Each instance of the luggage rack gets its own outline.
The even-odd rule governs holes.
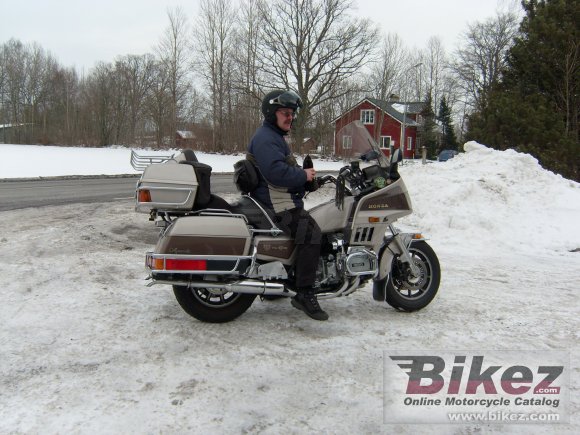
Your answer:
[[[173,158],[173,154],[161,155],[151,155],[139,154],[133,150],[131,150],[131,157],[130,161],[133,168],[138,171],[142,171],[151,164],[158,163],[163,163]]]

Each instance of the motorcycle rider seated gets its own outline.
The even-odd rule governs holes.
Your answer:
[[[288,134],[302,102],[299,96],[293,91],[276,90],[268,93],[263,99],[261,108],[264,119],[262,126],[257,129],[248,146],[248,157],[259,169],[260,176],[258,187],[249,194],[271,211],[277,226],[293,238],[297,249],[295,266],[296,286],[296,295],[291,302],[294,307],[301,310],[314,320],[328,320],[328,314],[320,307],[315,293],[314,286],[320,254],[321,232],[319,226],[304,208],[303,198],[305,194],[306,184],[314,181],[316,173],[314,168],[304,169],[297,164],[284,137]]]

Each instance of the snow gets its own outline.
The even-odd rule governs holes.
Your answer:
[[[541,168],[533,157],[513,151],[498,152],[470,141],[465,152],[444,163],[406,164],[399,168],[413,200],[414,214],[400,221],[400,227],[423,231],[438,255],[443,270],[439,296],[423,311],[405,315],[372,300],[370,285],[346,298],[322,301],[331,318],[326,322],[313,322],[286,301],[257,302],[235,322],[219,325],[200,323],[181,310],[168,286],[145,287],[144,253],[154,245],[157,232],[145,214],[136,214],[130,201],[59,206],[0,212],[3,224],[0,228],[0,318],[0,433],[422,433],[580,433],[578,381],[580,310],[577,297],[580,269],[580,241],[580,185]],[[432,350],[567,350],[571,356],[571,424],[383,425],[383,351]],[[0,178],[133,173],[128,150],[1,145]],[[199,155],[200,161],[210,164],[216,172],[229,172],[239,156]],[[327,186],[307,199],[310,206],[334,195]],[[343,163],[314,161],[317,168],[335,169]]]
[[[55,176],[140,174],[130,165],[131,149],[119,147],[95,148],[67,147],[0,144],[0,179],[48,177]],[[233,172],[233,163],[245,157],[241,155],[227,155],[196,152],[197,156],[200,161],[212,166],[213,172]],[[154,156],[170,156],[180,152],[176,150],[164,150],[160,151],[135,149],[139,155]],[[342,167],[342,163],[326,161],[318,161],[317,168],[321,170],[331,170]]]

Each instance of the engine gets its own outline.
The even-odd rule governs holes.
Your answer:
[[[378,269],[378,260],[375,253],[363,247],[352,247],[345,250],[345,242],[342,234],[338,233],[327,236],[322,250],[317,273],[317,279],[321,286],[332,286],[340,283],[344,280],[345,276],[375,275]]]
[[[377,272],[378,260],[376,254],[370,250],[363,248],[355,247],[349,249],[345,262],[347,274],[351,276],[364,275],[373,275]]]
[[[344,277],[344,246],[345,244],[343,236],[340,232],[335,234],[326,235],[322,247],[317,274],[317,280],[321,286],[331,286],[341,283]]]

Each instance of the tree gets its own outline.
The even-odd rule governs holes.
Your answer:
[[[303,100],[304,105],[295,123],[295,143],[302,144],[307,120],[315,108],[340,95],[337,87],[345,80],[360,72],[361,68],[372,60],[372,55],[379,33],[369,20],[353,19],[347,14],[352,4],[347,0],[276,0],[271,2],[261,1],[261,9],[263,17],[263,41],[260,52],[261,68],[264,72],[266,81],[263,86],[288,88],[296,90]]]
[[[189,85],[187,78],[188,55],[187,36],[187,32],[188,26],[185,14],[181,7],[177,7],[172,10],[168,10],[167,14],[169,19],[169,24],[159,44],[157,51],[160,61],[166,70],[166,74],[171,98],[170,103],[170,119],[168,124],[171,140],[171,146],[175,145],[175,135],[177,128],[178,119],[184,98],[188,91]]]
[[[440,121],[442,130],[442,138],[440,146],[440,149],[445,149],[458,150],[458,146],[453,124],[450,107],[447,104],[446,97],[442,96],[440,104],[439,111],[437,118]]]
[[[396,34],[389,33],[383,40],[377,60],[371,64],[367,82],[371,87],[370,91],[372,96],[380,100],[387,100],[397,89],[397,85],[401,80],[402,71],[404,70],[408,55],[401,38]]]
[[[476,109],[481,107],[481,97],[499,80],[501,72],[506,65],[506,55],[513,42],[517,32],[517,18],[515,13],[498,13],[495,17],[468,26],[463,43],[456,52],[455,61],[451,63],[451,68],[457,78],[457,82],[466,96],[466,102]]]
[[[138,129],[138,125],[143,123],[145,101],[152,85],[154,67],[155,63],[154,58],[150,55],[137,56],[133,55],[129,55],[117,60],[115,64],[115,70],[121,85],[122,91],[126,99],[128,111],[127,118],[127,126],[123,141],[130,144],[135,143]]]
[[[423,120],[420,130],[420,134],[422,145],[426,147],[427,151],[427,156],[434,159],[437,155],[438,140],[437,142],[437,130],[436,117],[432,107],[432,99],[430,93],[427,96],[424,107],[420,114]]]
[[[502,78],[484,97],[481,108],[470,119],[470,136],[497,149],[513,148],[535,155],[543,166],[575,180],[579,179],[580,156],[578,126],[578,113],[580,105],[580,2],[569,0],[555,0],[541,1],[531,0],[522,2],[526,14],[520,26],[520,33],[508,54],[506,69]]]
[[[261,78],[261,71],[259,67],[258,47],[262,39],[262,17],[259,6],[259,0],[241,0],[235,35],[235,44],[236,50],[232,50],[234,66],[233,71],[233,91],[237,94],[236,127],[240,141],[246,141],[253,134],[261,119],[260,103],[263,96],[258,83],[265,81]]]
[[[172,126],[168,125],[171,118],[171,106],[170,79],[168,75],[168,71],[161,63],[156,63],[153,68],[152,80],[146,100],[146,111],[148,116],[155,128],[155,141],[158,146],[162,146],[166,145],[164,140],[165,134]]]
[[[226,139],[228,131],[228,112],[231,112],[231,83],[234,34],[235,10],[229,0],[201,0],[200,14],[195,32],[200,62],[200,71],[205,80],[209,90],[212,111],[211,118],[213,125],[213,149],[223,151],[226,147]]]
[[[421,67],[424,71],[426,91],[425,95],[430,96],[433,107],[439,107],[442,96],[445,95],[444,88],[446,77],[447,54],[439,37],[431,37],[428,41],[426,50],[423,51],[418,61],[422,63]],[[412,88],[421,90],[421,85]],[[447,96],[448,101],[449,103],[449,94]],[[420,99],[420,95],[417,97]]]

